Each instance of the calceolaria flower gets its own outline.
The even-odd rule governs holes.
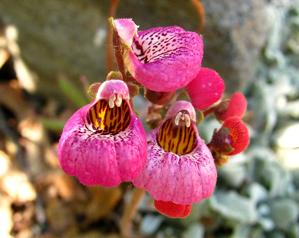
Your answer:
[[[204,142],[199,136],[195,122],[196,116],[193,106],[188,101],[177,101],[168,111],[166,116],[160,125],[149,134],[147,147],[148,157],[146,165],[143,171],[139,177],[133,181],[134,185],[148,191],[155,201],[156,208],[164,214],[173,217],[184,217],[190,212],[192,204],[200,201],[211,196],[215,187],[217,176],[214,160],[210,151]],[[175,211],[180,212],[174,214]]]
[[[70,175],[77,177],[82,184],[87,185],[100,185],[109,187],[116,186],[125,181],[130,181],[140,174],[144,166],[146,159],[146,136],[142,124],[133,111],[130,104],[129,99],[128,87],[122,80],[109,80],[101,84],[94,101],[76,111],[68,121],[65,126],[59,142],[58,151],[59,162],[63,170]]]
[[[201,36],[194,32],[187,31],[179,27],[175,26],[161,27],[151,28],[147,30],[137,31],[137,27],[131,19],[115,19],[113,23],[114,28],[121,41],[123,58],[126,67],[130,74],[141,84],[148,89],[158,92],[168,92],[175,91],[176,89],[185,87],[191,80],[195,78],[200,69],[203,55],[203,41]]]

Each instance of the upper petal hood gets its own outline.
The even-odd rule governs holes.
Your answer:
[[[150,90],[160,92],[166,92],[175,91],[176,89],[185,87],[197,74],[201,65],[203,54],[203,41],[201,36],[194,32],[190,32],[176,26],[172,26],[170,27],[157,27],[142,31],[138,31],[132,41],[132,43],[124,52],[124,59],[125,65],[133,77],[140,83]],[[122,37],[123,39],[133,35],[132,25],[133,25],[132,21],[128,19],[121,19],[121,26],[115,28],[119,35],[124,35],[127,37]],[[126,47],[130,41],[131,43],[131,37],[130,40],[126,40]],[[118,22],[119,20],[114,20],[114,22]]]
[[[124,19],[119,19],[113,20],[113,24],[115,29],[119,36],[121,40],[126,46],[131,47],[133,40],[137,33],[137,29],[138,27],[134,22],[132,19],[126,18]]]

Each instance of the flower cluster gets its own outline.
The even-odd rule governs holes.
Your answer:
[[[236,93],[228,100],[221,100],[224,90],[224,82],[217,72],[208,68],[201,67],[203,55],[203,38],[195,32],[190,32],[176,26],[152,28],[141,32],[131,19],[117,19],[112,21],[118,51],[117,60],[119,67],[123,67],[123,80],[115,77],[102,83],[98,89],[94,100],[74,113],[65,126],[59,142],[58,151],[59,162],[63,170],[70,175],[76,176],[81,183],[88,186],[99,185],[108,187],[117,186],[123,182],[132,182],[135,186],[146,190],[154,200],[154,204],[157,210],[166,216],[183,218],[189,214],[193,204],[211,196],[215,188],[217,179],[216,165],[226,162],[229,156],[239,153],[247,147],[249,140],[248,130],[242,120],[248,103],[242,93]],[[144,88],[148,99],[154,103],[162,105],[169,108],[165,116],[154,129],[146,134],[141,121],[134,112],[128,86],[133,84]],[[195,109],[202,111],[212,111],[218,120],[223,122],[222,127],[215,132],[211,141],[207,144],[201,138],[197,129]],[[182,100],[175,101],[174,96],[177,89],[185,89],[188,93],[190,101]]]

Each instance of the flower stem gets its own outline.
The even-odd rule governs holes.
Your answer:
[[[121,219],[120,223],[121,233],[121,237],[124,238],[131,238],[131,232],[132,220],[134,217],[137,211],[137,209],[141,201],[145,194],[145,191],[141,189],[136,188],[133,192],[130,202],[126,203],[122,218]]]
[[[205,9],[201,1],[202,0],[191,0],[192,3],[199,17],[199,23],[198,30],[201,34],[203,32],[205,24]]]
[[[123,51],[120,41],[118,33],[113,29],[113,34],[112,38],[113,42],[113,47],[115,51],[115,56],[119,71],[122,73],[124,81],[127,81],[126,72],[125,73],[125,68],[122,56],[123,54],[122,50]]]
[[[110,23],[111,22],[108,22],[107,37],[107,45],[106,60],[108,72],[112,70],[113,70],[113,55],[114,57],[113,48],[113,43],[112,45],[113,37],[113,29]],[[119,0],[111,0],[109,10],[109,14],[108,12],[109,17],[115,17],[117,9],[119,4]]]

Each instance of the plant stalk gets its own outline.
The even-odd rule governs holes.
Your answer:
[[[145,194],[145,191],[141,189],[135,188],[132,195],[130,202],[126,203],[122,218],[121,219],[120,223],[121,235],[122,238],[132,238],[132,234],[131,236],[132,230],[132,221],[135,216],[136,213],[140,203]]]

